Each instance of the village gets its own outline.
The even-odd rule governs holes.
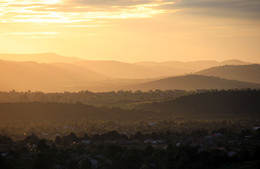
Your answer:
[[[143,134],[139,131],[129,137],[125,134],[112,131],[106,133],[90,135],[86,134],[82,137],[78,137],[73,133],[63,136],[58,136],[53,140],[46,139],[38,137],[33,133],[22,140],[15,141],[5,136],[0,136],[0,160],[1,168],[15,168],[14,165],[20,168],[55,169],[84,168],[94,169],[109,168],[117,168],[119,164],[125,168],[131,167],[138,169],[148,168],[152,169],[177,168],[196,168],[200,167],[211,168],[218,168],[238,161],[243,162],[259,160],[260,146],[260,127],[254,127],[249,129],[243,130],[238,133],[232,132],[222,128],[217,131],[210,133],[205,129],[201,129],[195,130],[190,133],[184,133],[172,132]],[[255,164],[259,166],[259,163]]]

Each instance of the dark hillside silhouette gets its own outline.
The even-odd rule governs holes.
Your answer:
[[[259,117],[260,113],[260,90],[232,90],[228,91],[214,91],[184,96],[178,98],[170,101],[160,102],[153,102],[155,103],[137,105],[135,109],[124,110],[117,108],[104,108],[106,107],[99,108],[79,103],[74,104],[56,103],[42,103],[38,102],[26,103],[0,103],[0,121],[5,122],[37,122],[41,121],[60,122],[76,121],[84,119],[89,120],[105,120],[128,121],[132,121],[150,119],[166,119],[171,116],[172,117],[177,115],[180,116],[193,117],[195,116],[200,118],[209,117],[217,118],[219,117],[228,118],[234,116],[238,118],[241,117]]]
[[[89,120],[136,120],[142,118],[148,117],[151,113],[145,111],[135,110],[122,110],[118,108],[97,108],[93,106],[85,105],[79,103],[75,104],[51,103],[31,102],[33,103],[0,103],[0,121],[5,122],[11,121],[14,122],[27,122],[47,121],[54,122],[62,122],[75,121],[84,119]]]
[[[162,112],[168,112],[168,114],[189,115],[200,117],[207,116],[216,117],[220,116],[224,117],[233,116],[237,117],[242,116],[247,117],[251,116],[255,116],[260,117],[260,90],[242,90],[238,91],[234,90],[230,90],[228,91],[215,91],[196,94],[189,95],[180,97],[176,99],[170,101],[160,102],[156,102],[149,104],[140,105],[139,108],[147,110],[152,110]]]
[[[230,80],[217,77],[210,76],[194,75],[186,75],[184,76],[179,76],[162,79],[144,83],[129,87],[130,89],[141,90],[155,90],[153,89],[168,90],[178,89],[185,90],[208,89],[233,89],[238,88],[236,89],[249,88],[260,88],[260,84],[257,84],[239,81],[234,80]]]
[[[237,80],[249,82],[254,83],[260,83],[260,65],[258,64],[253,64],[251,65],[228,65],[217,67],[215,67],[207,69],[197,72],[197,74],[205,75],[210,76],[215,76],[224,78]]]

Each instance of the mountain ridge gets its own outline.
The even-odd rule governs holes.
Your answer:
[[[53,53],[42,53],[38,54],[0,54],[0,59],[15,61],[31,61],[39,63],[54,64],[69,63],[74,65],[81,66],[103,75],[113,78],[143,79],[148,78],[168,77],[193,73],[208,68],[225,64],[246,64],[249,62],[245,62],[238,60],[228,60],[223,62],[219,62],[212,60],[197,61],[185,62],[176,61],[160,62],[143,62],[131,63],[119,61],[111,60],[89,60],[73,57],[67,57]]]
[[[231,79],[243,81],[254,83],[259,83],[260,85],[260,65],[258,64],[252,64],[248,65],[227,65],[209,68],[198,72],[195,74],[203,75],[214,76]]]
[[[3,90],[14,90],[12,89],[26,91],[28,90],[61,91],[71,88],[76,85],[81,85],[79,84],[85,85],[91,82],[104,80],[109,78],[105,76],[84,68],[78,66],[71,71],[71,65],[65,66],[67,65],[59,66],[54,64],[50,64],[31,62],[20,62],[4,61],[0,60],[0,89]]]
[[[259,101],[260,97],[260,90],[222,90],[220,91],[210,91],[188,95],[182,96],[178,98],[169,101],[157,102],[142,104],[138,106],[138,109],[149,111],[154,111],[159,112],[162,114],[167,113],[169,114],[194,116],[200,118],[206,116],[215,118],[218,116],[230,116],[237,117],[241,115],[244,117],[253,116],[259,117],[260,107]]]
[[[190,74],[182,76],[177,76],[161,79],[144,83],[129,87],[136,90],[154,90],[158,89],[163,90],[171,90],[175,89],[186,90],[209,89],[232,89],[239,88],[237,89],[248,88],[260,88],[260,84],[246,82],[234,80],[225,79],[217,77],[211,76],[205,76],[193,74]]]

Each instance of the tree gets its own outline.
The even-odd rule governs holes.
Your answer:
[[[92,169],[92,165],[90,161],[88,159],[84,159],[82,160],[81,160],[79,164],[80,164],[80,167],[78,168],[83,169]]]
[[[53,158],[51,154],[43,153],[39,153],[36,158],[36,159],[34,163],[33,169],[48,169],[52,168],[53,164]]]
[[[11,138],[4,136],[0,135],[0,144],[9,144],[7,145],[13,144],[13,140]]]
[[[44,151],[48,149],[50,147],[46,144],[46,140],[44,139],[40,139],[42,140],[39,140],[37,147],[38,150],[40,151]]]
[[[33,133],[31,135],[26,137],[24,140],[25,144],[26,143],[32,144],[30,145],[37,144],[39,142],[39,138]]]
[[[55,144],[59,145],[62,144],[62,138],[60,136],[56,136],[55,140]]]
[[[145,164],[141,166],[140,169],[151,169],[151,167],[149,165]]]

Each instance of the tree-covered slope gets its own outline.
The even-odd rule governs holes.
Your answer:
[[[256,64],[251,64],[253,65],[227,65],[218,67],[214,67],[197,72],[197,74],[211,76],[215,76],[223,78],[231,79],[249,82],[254,83],[260,83],[260,65]]]
[[[225,116],[260,116],[260,90],[230,90],[228,91],[214,91],[183,96],[176,99],[170,101],[160,102],[156,102],[149,104],[144,104],[139,106],[140,109],[157,111],[160,112],[166,112],[172,115],[191,115],[199,117],[206,116],[212,117]]]
[[[50,103],[33,102],[29,103],[0,103],[0,122],[37,122],[41,121],[60,122],[68,122],[81,120],[85,119],[86,120],[118,120],[129,121],[134,120],[143,119],[154,114],[146,111],[138,110],[124,110],[117,108],[98,108],[93,106],[81,104],[80,103],[76,104],[54,103]]]
[[[186,90],[207,89],[233,89],[238,88],[236,89],[249,88],[260,88],[260,84],[258,84],[246,82],[234,80],[225,79],[217,77],[210,76],[194,75],[186,75],[184,76],[179,76],[161,79],[136,85],[130,87],[130,89],[141,90],[153,90],[157,89],[164,90],[170,90],[177,89]]]

